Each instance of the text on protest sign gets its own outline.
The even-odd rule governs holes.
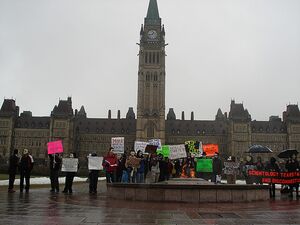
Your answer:
[[[238,171],[240,164],[239,162],[224,162],[224,174],[229,175],[234,175],[238,174]]]
[[[261,177],[263,183],[267,183],[284,184],[295,184],[300,182],[300,172],[284,172],[268,171],[252,170],[248,170],[248,175],[250,176],[254,176]]]
[[[214,156],[214,154],[219,152],[219,148],[217,144],[203,144],[203,152],[207,153],[206,154],[206,156],[211,157],[209,156]]]
[[[97,157],[89,156],[88,159],[88,169],[91,170],[103,170],[102,161],[103,163],[103,157]]]
[[[111,147],[115,148],[113,150],[113,152],[117,154],[120,153],[118,154],[124,153],[124,137],[115,137],[111,139]]]
[[[135,152],[142,151],[144,153],[146,148],[148,144],[148,142],[136,141],[135,140],[134,148]]]
[[[164,158],[165,157],[169,157],[170,153],[170,150],[169,145],[162,145],[161,149],[157,149],[157,154],[162,154]]]
[[[169,157],[171,160],[175,159],[186,158],[187,156],[185,147],[182,143],[182,145],[170,145],[169,148],[170,153]]]
[[[48,155],[49,154],[62,153],[63,151],[63,147],[62,140],[57,141],[49,142],[47,144]]]
[[[77,172],[78,168],[78,159],[76,158],[63,158],[62,161],[62,166],[61,171],[64,172]]]
[[[191,141],[185,141],[185,146],[186,150],[192,154],[193,154],[197,157],[201,155],[202,153],[202,142],[190,140]]]
[[[159,139],[152,139],[148,141],[149,146],[150,145],[157,146],[159,150],[160,148],[161,150],[162,145],[161,144],[161,140]]]

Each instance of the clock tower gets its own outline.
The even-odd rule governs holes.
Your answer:
[[[147,15],[141,28],[140,34],[139,53],[138,82],[137,116],[137,120],[136,139],[138,140],[161,139],[163,144],[165,141],[165,68],[165,32],[164,27],[161,23],[161,19],[159,16],[158,6],[156,0],[150,0]]]

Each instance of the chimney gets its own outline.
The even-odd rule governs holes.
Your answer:
[[[118,110],[117,117],[117,119],[120,119],[120,110]]]
[[[111,119],[111,110],[108,110],[108,119]]]
[[[191,121],[195,120],[194,119],[194,112],[192,110],[191,115]]]
[[[182,117],[181,115],[182,120],[186,120],[185,119],[184,111],[182,111]]]

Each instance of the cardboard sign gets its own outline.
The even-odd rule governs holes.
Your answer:
[[[162,145],[161,144],[161,140],[159,139],[152,139],[148,141],[149,146],[150,145],[157,146],[159,150],[160,148],[161,150]]]
[[[198,159],[197,162],[196,171],[199,172],[212,172],[212,159]]]
[[[97,157],[89,156],[88,159],[88,169],[91,170],[103,170],[102,161],[103,163],[103,157]]]
[[[170,153],[170,150],[169,145],[164,145],[160,148],[162,149],[157,149],[157,154],[162,154],[164,158],[165,157],[169,157]]]
[[[57,141],[49,142],[47,144],[48,155],[49,154],[62,153],[63,151],[63,147],[62,140]]]
[[[77,172],[78,168],[78,158],[63,158],[62,161],[62,166],[61,171],[64,172]]]
[[[142,151],[144,154],[146,149],[146,148],[148,144],[148,142],[136,141],[135,140],[134,148],[135,152]]]
[[[115,137],[111,139],[111,147],[115,148],[113,150],[113,152],[117,154],[121,154],[124,153],[124,137]]]
[[[224,174],[229,175],[234,175],[238,174],[238,171],[240,164],[239,162],[224,162]]]
[[[185,158],[187,157],[185,146],[183,144],[181,145],[170,145],[169,148],[170,153],[169,158],[172,160],[176,159]]]
[[[206,154],[207,157],[215,156],[214,155],[216,152],[218,153],[219,152],[219,148],[217,144],[203,144],[203,150]]]

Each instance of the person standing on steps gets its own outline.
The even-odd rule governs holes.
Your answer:
[[[13,154],[10,156],[9,161],[9,171],[8,169],[9,175],[9,184],[8,191],[9,193],[13,193],[15,192],[14,188],[14,184],[15,178],[19,164],[19,160],[20,160],[18,156],[18,150],[16,149],[14,149]]]
[[[51,154],[49,155],[50,161],[50,165],[49,163],[50,169],[50,174],[51,188],[50,192],[54,193],[55,192],[59,193],[59,179],[58,181],[59,173],[59,169],[60,171],[62,161],[59,155],[60,154]]]
[[[20,192],[23,192],[24,186],[24,178],[26,183],[25,188],[26,193],[30,192],[29,191],[30,185],[30,178],[31,172],[33,168],[34,162],[33,158],[29,153],[28,149],[24,149],[23,152],[23,154],[21,158],[19,166],[20,174]]]

